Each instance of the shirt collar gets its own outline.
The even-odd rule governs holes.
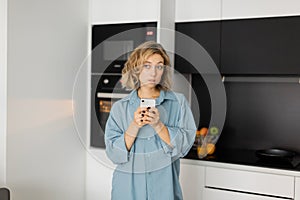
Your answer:
[[[170,91],[166,91],[162,90],[160,92],[160,96],[157,98],[156,103],[158,105],[160,105],[165,99],[172,100],[176,100],[176,96],[175,96],[174,92]]]

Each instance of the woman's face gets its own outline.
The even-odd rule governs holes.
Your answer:
[[[141,72],[139,76],[141,87],[148,87],[152,88],[159,84],[164,71],[164,60],[162,56],[158,54],[154,54],[150,56],[144,61]]]

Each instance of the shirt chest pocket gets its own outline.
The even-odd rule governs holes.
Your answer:
[[[178,106],[174,106],[168,105],[166,106],[162,105],[157,107],[160,113],[160,119],[165,125],[170,126],[178,126],[178,122],[179,120],[178,116],[179,116]]]

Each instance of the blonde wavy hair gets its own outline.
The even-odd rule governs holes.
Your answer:
[[[140,87],[139,78],[140,72],[141,74],[142,67],[144,63],[148,58],[154,54],[158,54],[161,55],[164,60],[164,64],[165,66],[163,74],[160,82],[156,87],[161,90],[165,90],[166,91],[171,90],[172,84],[172,72],[170,64],[170,59],[162,45],[153,41],[148,41],[144,43],[143,43],[136,48],[130,55],[122,71],[122,86],[130,90],[137,89]]]

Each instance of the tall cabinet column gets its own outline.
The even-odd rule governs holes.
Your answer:
[[[7,112],[7,58],[7,0],[0,0],[0,55],[0,186],[5,185],[6,183],[6,124],[7,118],[6,120]]]

